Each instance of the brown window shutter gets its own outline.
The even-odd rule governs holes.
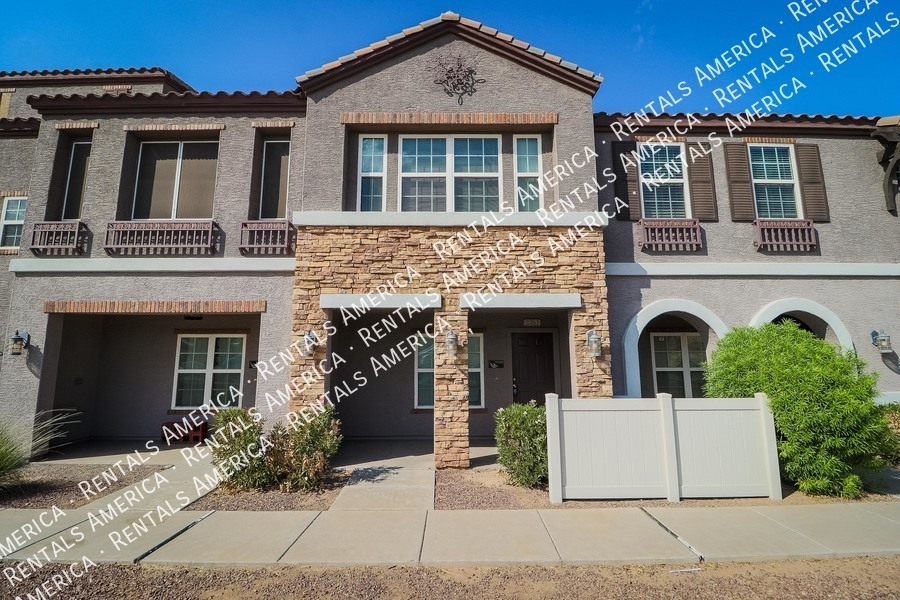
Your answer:
[[[687,143],[686,151],[687,173],[690,193],[691,213],[693,217],[702,221],[717,221],[718,219],[712,160],[709,153],[710,143]]]
[[[755,204],[750,170],[748,150],[747,145],[743,143],[728,143],[723,144],[728,182],[732,221],[752,221],[756,219]]]
[[[821,159],[818,146],[814,144],[794,144],[795,156],[796,156],[801,199],[803,206],[804,217],[815,222],[829,222],[830,218]]]
[[[616,179],[614,189],[616,197],[628,203],[628,207],[622,208],[618,215],[619,220],[639,221],[642,213],[640,205],[640,199],[637,166],[633,165],[626,168],[622,163],[621,154],[631,154],[637,150],[637,144],[633,142],[613,142],[612,146],[613,154],[613,166]]]

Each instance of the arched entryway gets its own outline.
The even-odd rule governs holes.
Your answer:
[[[778,322],[784,318],[788,318],[798,322],[816,336],[848,349],[854,349],[853,342],[849,332],[845,326],[835,313],[817,302],[800,298],[787,298],[772,302],[761,309],[750,321],[751,326],[757,327],[770,322]]]
[[[707,356],[717,340],[725,335],[729,329],[717,315],[704,306],[694,301],[681,299],[667,299],[654,302],[644,308],[628,323],[623,340],[627,397],[640,397],[651,394],[659,388],[660,380],[676,386],[677,375],[658,375],[664,371],[655,365],[655,348],[664,349],[665,359],[660,354],[661,362],[677,362],[677,353],[681,352],[682,360],[681,375],[685,388],[685,393],[692,388],[691,377],[697,380],[697,375],[690,375],[698,367],[690,367],[691,362],[697,363],[701,351]],[[653,340],[648,336],[652,333],[658,333],[662,340]],[[665,367],[677,373],[678,367]],[[694,361],[690,360],[690,352],[694,352]]]

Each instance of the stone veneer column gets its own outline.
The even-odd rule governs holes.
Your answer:
[[[325,229],[298,228],[295,278],[292,293],[292,341],[298,348],[305,348],[304,339],[306,332],[312,330],[321,337],[325,336],[324,326],[329,314],[320,308],[320,293],[328,293],[327,280],[330,275],[327,260],[342,260],[345,249],[339,244],[330,242]],[[321,377],[303,377],[304,373],[317,374],[317,367],[323,359],[327,358],[327,342],[323,339],[323,343],[314,349],[311,357],[303,357],[292,347],[293,360],[290,371],[291,381],[298,381],[298,387],[303,390],[301,394],[293,393],[290,408],[295,409],[317,401],[325,394],[326,380]],[[309,252],[310,247],[317,249],[318,253]],[[334,236],[338,240],[342,240],[342,236]]]
[[[468,313],[459,309],[459,296],[444,295],[444,308],[435,310],[434,317],[435,336],[434,375],[434,451],[436,468],[469,468],[469,447],[468,368]],[[442,333],[439,319],[443,319],[458,336],[458,347],[455,353],[450,353],[446,347],[446,337],[449,332],[446,328]]]

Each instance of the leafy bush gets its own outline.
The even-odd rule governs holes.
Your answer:
[[[893,465],[900,465],[900,404],[894,403],[883,407],[884,413],[889,425],[889,431],[886,438],[882,455],[885,461]]]
[[[280,487],[285,490],[298,489],[310,490],[320,487],[330,469],[330,460],[338,451],[342,437],[339,430],[340,423],[334,416],[334,408],[329,406],[325,412],[316,414],[309,423],[303,422],[296,429],[285,427],[283,423],[276,424],[270,432],[263,434],[264,423],[254,423],[247,410],[240,409],[224,409],[216,415],[216,428],[231,431],[230,422],[242,429],[233,435],[221,434],[224,443],[212,451],[214,462],[218,465],[228,465],[230,457],[244,451],[248,458],[247,465],[235,473],[225,485],[232,488],[264,490]],[[265,454],[257,458],[250,456],[245,450],[253,444],[252,451],[258,454],[258,445],[265,434],[267,446]]]
[[[513,483],[527,487],[537,487],[546,482],[548,475],[546,415],[545,406],[538,407],[533,401],[527,404],[515,404],[499,410],[495,414],[496,427],[495,436],[498,452],[498,461],[506,470]]]
[[[881,466],[889,431],[883,410],[875,403],[877,374],[865,371],[866,365],[853,351],[844,351],[800,328],[793,321],[777,325],[768,324],[758,328],[740,328],[733,330],[720,341],[707,366],[705,392],[708,397],[748,397],[758,392],[765,392],[769,397],[778,433],[778,446],[783,475],[805,493],[857,497],[862,493],[861,471]]]
[[[278,483],[278,476],[270,461],[265,455],[257,457],[251,455],[248,449],[255,454],[260,454],[259,447],[263,433],[263,423],[253,419],[248,410],[239,408],[220,409],[216,414],[212,434],[212,457],[215,464],[232,475],[223,485],[230,488],[241,489],[270,489]],[[241,456],[240,468],[236,468],[231,462],[231,457]]]

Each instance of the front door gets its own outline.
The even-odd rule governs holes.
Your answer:
[[[545,333],[536,332],[532,333],[512,333],[513,401],[525,403],[534,400],[540,405],[544,405],[546,393],[556,393],[553,344],[552,333]]]

